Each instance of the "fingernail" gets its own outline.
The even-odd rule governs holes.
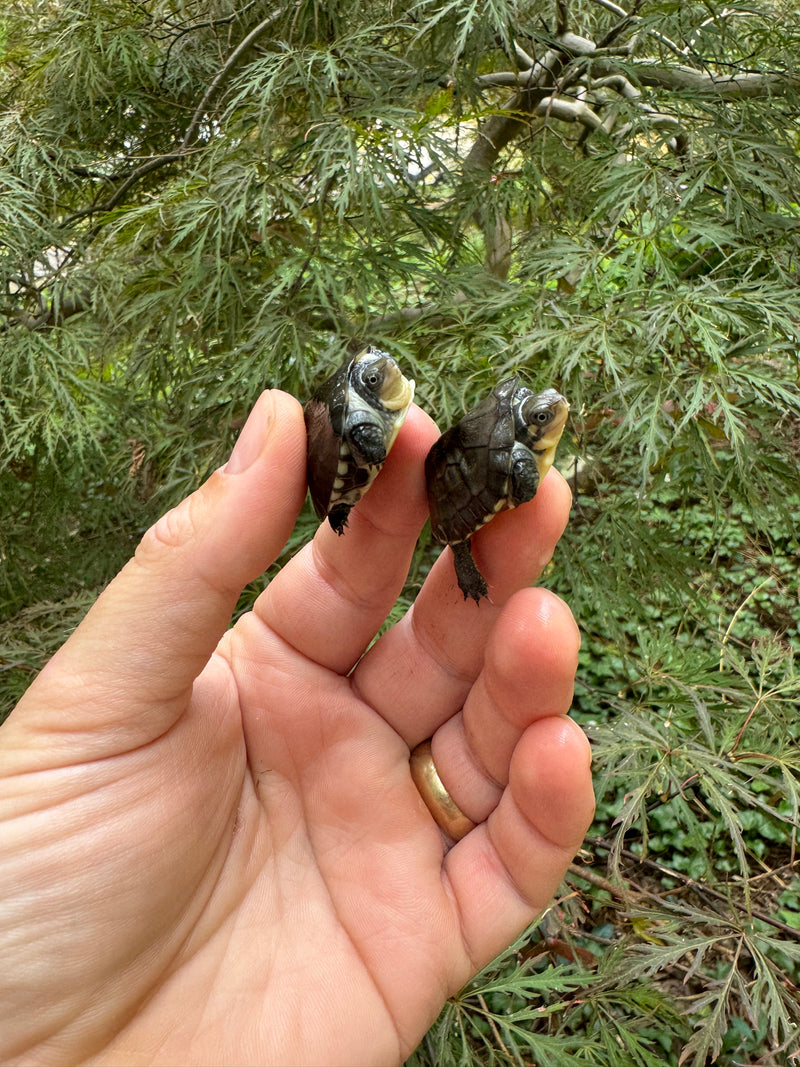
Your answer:
[[[225,473],[231,475],[242,473],[259,457],[264,448],[271,423],[268,394],[262,393],[247,419],[240,433],[227,463],[224,468]]]

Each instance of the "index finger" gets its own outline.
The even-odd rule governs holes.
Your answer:
[[[304,656],[341,674],[346,674],[363,653],[395,603],[405,581],[418,535],[428,515],[423,461],[438,432],[433,420],[413,404],[382,470],[366,496],[352,509],[345,532],[339,537],[325,520],[310,543],[280,571],[254,605],[254,612],[271,630]]]

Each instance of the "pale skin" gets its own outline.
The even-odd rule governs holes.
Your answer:
[[[269,584],[252,611],[227,630],[239,591],[279,555],[306,493],[302,408],[290,397],[274,390],[261,396],[227,466],[147,533],[135,555],[27,692],[0,732],[0,1061],[12,1064],[398,1064],[410,1055],[448,998],[513,939],[549,903],[590,822],[593,806],[588,743],[568,712],[580,640],[568,607],[543,588],[529,588],[549,559],[568,519],[570,491],[557,472],[550,471],[532,502],[499,517],[474,538],[492,602],[465,602],[457,588],[450,549],[443,551],[406,617],[364,653],[403,586],[416,539],[427,515],[422,461],[438,430],[424,413],[413,407],[383,471],[340,539],[326,524]],[[439,775],[477,827],[451,848],[410,781],[409,750],[431,735]]]

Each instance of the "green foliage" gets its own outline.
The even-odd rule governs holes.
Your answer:
[[[280,386],[302,398],[356,336],[395,351],[417,380],[419,399],[444,426],[507,371],[563,388],[575,413],[559,459],[576,492],[573,521],[544,580],[568,600],[585,634],[575,712],[594,740],[599,808],[585,856],[546,921],[452,1001],[414,1058],[414,1063],[788,1064],[798,1023],[798,677],[798,544],[800,175],[797,126],[800,23],[795,4],[637,3],[625,19],[608,3],[299,0],[295,3],[71,0],[58,4],[10,2],[0,19],[0,706],[7,711],[150,524],[222,462],[249,407],[264,386]],[[411,602],[433,559],[426,530],[395,617]],[[316,526],[306,509],[285,552],[291,554]],[[258,583],[243,593],[240,608],[253,603]]]

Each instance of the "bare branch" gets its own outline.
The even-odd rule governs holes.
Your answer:
[[[594,0],[595,3],[621,18],[626,19],[630,17],[629,13],[619,5],[613,2],[613,0]]]
[[[590,84],[592,89],[606,88],[610,88],[617,92],[622,97],[631,101],[638,102],[642,96],[642,92],[637,88],[622,74],[614,74],[601,78],[592,80]]]
[[[580,123],[592,130],[603,130],[603,122],[592,108],[583,101],[557,96],[547,96],[539,102],[534,111],[536,115],[551,117],[564,121]]]
[[[542,85],[549,74],[553,79],[571,55],[586,56],[592,55],[596,49],[594,42],[587,38],[571,33],[565,33],[558,38],[559,48],[550,49],[540,61],[535,61],[525,53],[521,53],[527,62],[525,68],[517,72],[499,72],[475,77],[475,84],[484,87],[495,87],[502,86],[523,89],[529,89],[536,85]],[[521,57],[517,51],[518,60]]]
[[[595,52],[597,47],[594,41],[590,39],[571,32],[565,32],[559,36],[558,41],[559,45],[567,52],[576,55],[589,55]]]
[[[674,90],[688,90],[706,92],[737,99],[764,97],[784,92],[797,86],[797,79],[785,74],[763,74],[756,72],[744,72],[731,75],[720,76],[709,72],[702,72],[687,66],[664,67],[651,60],[633,60],[635,76],[642,84]]]
[[[527,70],[522,72],[508,71],[476,76],[475,83],[480,87],[495,87],[526,88],[531,78],[532,67]]]
[[[611,0],[593,0],[593,2],[604,8],[624,20],[630,20],[633,22],[640,22],[639,18],[634,14],[627,11],[622,7]],[[651,28],[647,28],[647,34],[657,40],[675,54],[686,58],[687,49],[681,49],[680,46],[658,31]]]
[[[535,64],[535,60],[523,50],[519,43],[515,41],[514,44],[514,52],[517,63],[520,70],[530,70]]]
[[[548,51],[541,61],[535,62],[528,70],[517,72],[500,72],[496,74],[480,75],[475,78],[475,84],[485,87],[506,86],[526,90],[542,82],[545,75],[552,73],[554,67],[563,64],[563,57],[555,51]]]

